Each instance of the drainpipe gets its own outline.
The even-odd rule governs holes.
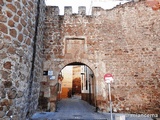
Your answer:
[[[36,48],[37,38],[38,30],[39,20],[40,6],[40,0],[38,0],[37,3],[37,14],[35,20],[36,18],[35,25],[35,31],[33,41],[33,48],[32,63],[31,70],[29,83],[29,87],[28,90],[29,88],[28,98],[29,102],[28,100],[28,107],[29,107],[26,117],[29,117],[30,115],[30,102],[32,95],[31,97],[32,91],[32,87],[34,75],[34,68],[36,53]]]

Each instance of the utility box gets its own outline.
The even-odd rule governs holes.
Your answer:
[[[125,115],[115,115],[115,120],[125,120]]]

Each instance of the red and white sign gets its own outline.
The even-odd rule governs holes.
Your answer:
[[[109,73],[108,73],[104,75],[104,81],[107,83],[112,83],[113,81],[113,75]]]

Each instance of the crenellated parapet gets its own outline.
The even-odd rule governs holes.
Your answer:
[[[78,9],[78,14],[76,11],[76,14],[74,10],[73,12],[72,6],[64,6],[64,11],[62,12],[61,10],[61,13],[65,13],[63,14],[61,14],[63,16],[79,15],[86,16],[99,16],[100,14],[104,14],[105,12],[112,11],[114,8],[114,10],[118,8],[123,8],[121,9],[133,6],[135,6],[135,5],[140,3],[145,4],[145,2],[144,1],[134,0],[133,1],[124,3],[122,4],[117,4],[117,6],[116,6],[111,9],[105,9],[101,7],[96,7],[94,6],[89,10],[85,8],[87,7],[83,6],[79,6]],[[46,6],[46,14],[52,14],[52,16],[59,15],[61,15],[60,14],[60,10],[58,6]]]
[[[78,9],[78,13],[73,13],[73,11],[72,6],[65,6],[64,9],[64,16],[76,15],[80,15],[85,16],[85,15],[90,16],[85,13],[87,13],[86,8],[85,6],[79,6]],[[51,15],[53,16],[60,15],[60,10],[58,6],[47,6],[46,9],[46,14]],[[93,7],[92,10],[91,16],[95,16],[97,12],[101,11],[105,11],[103,8],[99,7]]]

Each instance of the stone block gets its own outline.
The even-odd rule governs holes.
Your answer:
[[[11,101],[7,99],[3,99],[1,102],[1,106],[9,106],[13,103]]]
[[[3,15],[0,15],[0,22],[7,22],[7,17]]]
[[[12,12],[8,11],[6,11],[7,17],[11,18],[13,16]]]
[[[10,88],[12,85],[12,81],[3,81],[3,83],[5,87],[6,88]]]
[[[11,4],[8,4],[6,5],[11,11],[16,12],[16,10],[17,10],[15,6]]]
[[[16,49],[13,47],[11,46],[9,47],[7,52],[11,54],[15,54],[16,53]]]
[[[66,6],[64,9],[64,15],[72,15],[72,7],[70,6]]]
[[[19,98],[23,96],[25,94],[21,91],[18,91],[17,94],[17,98]]]
[[[1,91],[0,92],[0,98],[5,98],[6,96],[5,91],[3,90]]]
[[[16,95],[16,91],[15,90],[11,90],[6,94],[8,94],[8,98],[11,99],[15,99],[17,94]]]
[[[0,31],[7,34],[8,33],[8,29],[6,25],[2,23],[0,23]]]
[[[0,118],[3,118],[5,116],[5,112],[1,111],[0,112]]]
[[[15,25],[14,21],[10,20],[9,22],[8,20],[8,24],[10,27],[14,27],[14,23]]]
[[[12,64],[10,63],[12,62],[7,61],[9,62],[4,63],[4,68],[7,69],[11,69]]]
[[[10,29],[10,34],[12,37],[16,37],[17,35],[17,31],[14,29]]]
[[[81,15],[86,15],[86,7],[85,6],[81,6],[79,7],[78,8],[78,14]]]

